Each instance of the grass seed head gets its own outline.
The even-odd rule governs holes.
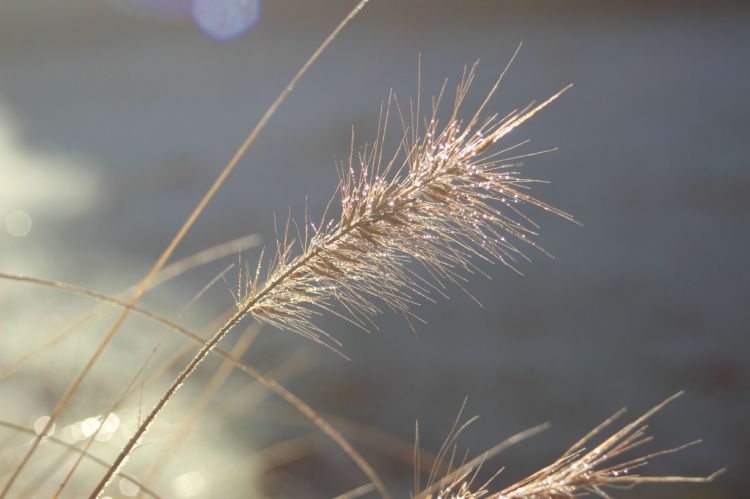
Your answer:
[[[247,275],[248,292],[242,305],[262,322],[293,331],[325,344],[331,340],[313,321],[322,312],[333,312],[365,330],[373,326],[372,319],[384,306],[409,318],[416,318],[411,311],[417,301],[442,292],[447,282],[461,285],[464,274],[477,271],[476,258],[499,262],[511,267],[523,254],[517,244],[535,246],[536,226],[520,212],[523,205],[533,205],[570,219],[566,214],[530,196],[527,191],[533,181],[520,176],[514,168],[520,156],[514,150],[523,143],[503,148],[495,146],[509,133],[561,94],[500,119],[497,115],[481,118],[482,107],[466,124],[457,117],[474,75],[473,69],[467,72],[457,89],[452,114],[444,123],[438,118],[439,96],[434,102],[432,114],[421,127],[415,114],[411,127],[403,126],[403,136],[397,151],[386,160],[383,151],[389,111],[395,105],[404,119],[397,102],[390,97],[374,143],[358,149],[352,148],[348,161],[339,165],[340,179],[336,197],[341,207],[337,216],[324,215],[318,224],[307,217],[302,229],[288,219],[269,264],[259,266],[255,277]],[[425,272],[414,271],[406,263],[411,261],[419,263]],[[266,276],[259,285],[258,275],[264,268]]]

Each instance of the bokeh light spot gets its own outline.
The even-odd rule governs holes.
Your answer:
[[[118,483],[118,487],[121,493],[126,496],[134,496],[139,493],[140,489],[138,485],[131,481],[125,478],[121,478]]]
[[[252,27],[259,18],[260,10],[259,0],[194,0],[192,6],[192,15],[196,23],[209,35],[220,40],[228,40],[242,34]]]
[[[83,440],[88,437],[83,434],[81,426],[82,426],[81,422],[79,421],[70,426],[71,435],[73,439],[78,441]]]
[[[14,237],[25,237],[31,231],[32,223],[32,219],[29,214],[22,210],[17,210],[7,215],[5,221],[6,229],[9,234]]]
[[[41,416],[35,421],[33,426],[35,431],[37,435],[41,435],[50,418],[49,416]],[[54,434],[56,426],[54,423],[47,434],[48,436]]]
[[[96,433],[99,428],[100,424],[100,417],[98,416],[96,417],[91,417],[84,419],[81,423],[81,431],[85,438],[90,437]]]
[[[174,479],[173,485],[175,491],[178,496],[187,498],[199,495],[205,490],[206,484],[205,479],[201,473],[197,471],[192,471],[187,473],[180,475]]]

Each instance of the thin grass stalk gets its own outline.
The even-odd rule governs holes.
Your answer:
[[[70,456],[69,450],[63,448],[61,453],[54,461],[37,472],[36,477],[32,477],[28,482],[27,486],[19,491],[18,497],[23,498],[27,498],[38,497],[37,493],[46,483],[48,477],[53,476],[56,471],[67,461]],[[78,455],[83,460],[83,452]]]
[[[167,328],[157,341],[136,372],[131,378],[126,387],[123,388],[112,404],[110,408],[102,417],[102,424],[99,424],[91,436],[90,435],[84,446],[84,450],[88,450],[103,427],[103,422],[107,420],[124,402],[133,389],[137,381],[166,339],[171,331]],[[178,315],[178,319],[214,284],[233,266],[229,266],[224,271],[214,278],[207,284],[184,306],[182,310]],[[64,489],[78,468],[82,460],[80,455],[59,485],[52,499],[57,499],[62,493]]]
[[[155,345],[141,364],[139,368],[131,378],[127,386],[123,388],[110,408],[102,417],[102,422],[107,420],[107,418],[122,406],[122,405],[134,391],[134,386],[137,380],[143,373],[146,367],[157,351],[163,344],[170,330],[168,328],[157,341]],[[83,456],[81,455],[74,463],[58,487],[54,495],[54,499],[58,498],[73,476],[81,462]],[[97,436],[102,429],[104,425],[100,423],[93,434],[89,436],[84,445],[83,452],[87,451],[94,442]],[[145,388],[151,380],[147,380],[147,382],[142,385],[141,389]],[[168,361],[166,365],[171,365]]]
[[[230,361],[224,359],[192,406],[187,416],[175,433],[171,435],[166,446],[162,449],[148,475],[144,478],[144,482],[148,484],[154,483],[172,458],[188,439],[196,424],[202,416],[216,394],[226,382],[232,372],[234,367]],[[237,358],[242,358],[261,329],[258,323],[252,323],[240,337],[230,352],[231,355]]]

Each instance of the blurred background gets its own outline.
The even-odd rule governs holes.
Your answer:
[[[254,262],[260,241],[273,242],[273,215],[320,213],[336,185],[335,158],[347,157],[351,125],[364,140],[373,138],[380,104],[391,86],[404,101],[415,94],[420,54],[424,96],[435,93],[446,76],[454,85],[465,66],[480,58],[479,74],[466,109],[477,106],[519,43],[524,46],[490,108],[502,115],[574,82],[575,88],[513,135],[532,140],[529,150],[560,149],[525,161],[525,175],[551,181],[535,190],[539,197],[576,216],[583,228],[530,209],[553,260],[530,248],[522,276],[499,266],[483,266],[493,279],[472,276],[469,288],[484,307],[454,288],[450,300],[421,306],[417,313],[428,321],[413,333],[401,318],[386,314],[377,321],[381,330],[367,335],[340,320],[325,317],[320,324],[341,342],[351,362],[287,332],[263,329],[242,358],[280,381],[341,428],[401,497],[408,495],[415,420],[425,449],[437,450],[466,397],[465,415],[481,416],[463,435],[462,444],[474,454],[523,429],[548,420],[553,427],[487,463],[487,470],[507,466],[497,483],[508,483],[552,461],[576,439],[625,404],[633,417],[679,389],[688,393],[653,420],[651,430],[662,449],[702,437],[702,445],[652,463],[654,474],[705,475],[724,466],[729,471],[712,485],[649,487],[619,494],[623,497],[741,497],[749,485],[750,429],[749,309],[750,175],[747,147],[750,130],[750,10],[745,2],[716,1],[372,0],[303,79],[178,249],[175,260],[246,234],[243,257]],[[353,5],[353,1],[203,0],[6,0],[0,7],[0,271],[69,282],[115,295],[142,278],[221,169],[290,77]],[[148,484],[163,497],[331,497],[366,481],[345,455],[291,408],[240,373],[233,373],[215,394],[181,446]],[[98,305],[89,300],[21,283],[0,282],[0,420],[37,431],[114,319],[116,310],[104,309],[74,330],[65,330]],[[188,354],[184,338],[169,333],[114,418],[100,419],[163,335],[163,329],[132,316],[62,416],[52,436],[73,444],[102,427],[91,453],[109,460]],[[148,293],[141,304],[204,334],[233,301],[221,278],[193,303],[192,298],[221,271],[228,282],[236,280],[236,246],[226,258],[190,271]],[[212,358],[181,393],[124,469],[135,477],[148,477],[221,364]],[[76,456],[46,440],[13,490],[20,497],[50,497]],[[32,437],[17,428],[0,428],[0,476],[12,470]],[[104,468],[86,460],[63,495],[76,498],[89,491]],[[107,489],[111,497],[138,496],[140,488],[122,478]],[[60,339],[26,360],[25,355],[59,335]],[[222,344],[230,350],[240,330]]]

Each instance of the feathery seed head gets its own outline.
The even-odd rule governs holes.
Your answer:
[[[316,341],[331,340],[312,320],[323,311],[332,312],[367,330],[382,305],[415,319],[410,310],[418,298],[428,299],[431,292],[442,294],[446,281],[460,285],[462,273],[477,271],[472,258],[499,261],[509,266],[522,254],[513,241],[534,245],[534,224],[520,213],[520,205],[534,205],[570,219],[568,215],[547,205],[524,192],[533,181],[518,176],[513,161],[530,154],[511,156],[513,150],[526,142],[492,152],[493,146],[563,92],[558,93],[542,103],[500,118],[493,116],[480,121],[481,107],[466,125],[457,116],[474,74],[473,67],[459,84],[451,117],[442,125],[437,116],[440,96],[435,100],[431,117],[420,133],[417,115],[413,116],[411,130],[404,126],[403,137],[396,153],[384,161],[383,150],[391,101],[390,97],[374,143],[356,151],[353,144],[348,162],[339,166],[340,215],[328,218],[328,207],[319,224],[315,224],[306,216],[303,232],[297,226],[297,237],[291,236],[289,219],[272,260],[266,267],[266,279],[260,284],[261,262],[253,278],[247,275],[247,292],[240,304],[260,321],[300,333]],[[417,261],[428,276],[408,268],[407,261]],[[344,314],[333,310],[336,301],[345,309]]]
[[[646,433],[645,421],[681,395],[681,392],[666,399],[642,415],[613,433],[588,450],[585,446],[593,439],[624,414],[625,410],[620,410],[591,431],[571,447],[556,461],[527,477],[499,491],[489,491],[489,485],[494,478],[478,486],[473,484],[483,459],[475,459],[450,471],[442,479],[431,476],[426,489],[415,496],[415,499],[568,499],[592,494],[606,499],[610,497],[606,492],[605,488],[628,487],[646,483],[708,483],[724,471],[720,470],[705,477],[675,476],[650,476],[638,474],[653,458],[678,452],[700,442],[696,441],[677,447],[654,452],[628,459],[621,459],[627,453],[652,441]]]

